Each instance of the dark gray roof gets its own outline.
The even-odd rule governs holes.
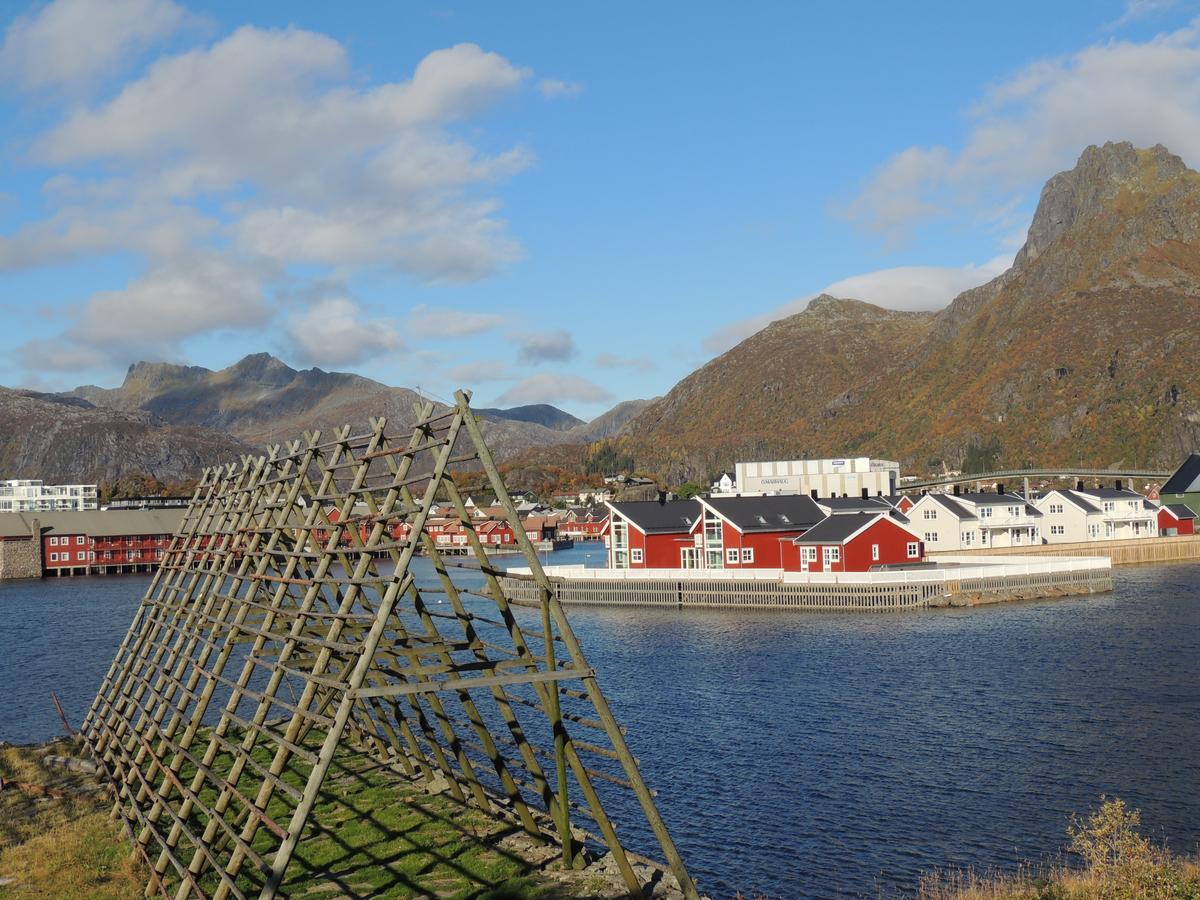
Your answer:
[[[1067,500],[1077,507],[1088,513],[1097,513],[1101,512],[1100,508],[1096,506],[1085,497],[1072,490],[1063,489],[1058,492]]]
[[[155,509],[132,509],[9,513],[0,513],[0,536],[14,537],[31,535],[32,521],[37,520],[42,532],[48,534],[80,534],[98,537],[151,534],[172,534],[177,531],[186,510],[169,508]]]
[[[771,495],[766,496],[711,497],[704,499],[706,503],[743,532],[782,531],[792,531],[810,528],[826,517],[826,513],[808,495]]]
[[[798,544],[824,544],[841,543],[859,530],[880,518],[891,518],[885,513],[856,513],[852,514],[831,515],[794,540]]]
[[[1179,494],[1200,491],[1200,454],[1192,453],[1179,468],[1167,481],[1160,490],[1160,494]]]
[[[931,499],[944,507],[957,517],[966,520],[973,520],[977,517],[953,497],[954,496],[938,493],[928,495]]]
[[[612,503],[611,507],[634,524],[645,533],[663,533],[688,532],[700,514],[700,504],[694,500],[677,500],[664,503],[656,501],[635,501]]]
[[[1182,504],[1167,504],[1165,508],[1169,510],[1177,518],[1183,520],[1195,519],[1198,515],[1189,507]]]
[[[977,504],[991,504],[1004,505],[1024,502],[1024,498],[1012,492],[1007,492],[1002,494],[993,492],[970,492],[957,495],[958,499],[968,501]]]
[[[855,512],[874,512],[885,511],[893,506],[883,497],[841,497],[839,498],[819,498],[816,503],[836,514]]]
[[[1128,489],[1104,488],[1096,488],[1086,489],[1077,492],[1089,497],[1107,500],[1115,499],[1116,500],[1142,500],[1142,495],[1134,491]]]

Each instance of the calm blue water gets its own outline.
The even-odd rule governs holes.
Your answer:
[[[921,873],[937,866],[1009,867],[1051,856],[1063,845],[1069,814],[1089,810],[1103,793],[1118,794],[1142,809],[1146,828],[1179,850],[1196,850],[1200,832],[1200,565],[1117,569],[1117,591],[1097,598],[901,614],[863,615],[571,610],[571,620],[651,785],[659,790],[659,804],[701,888],[719,897],[760,891],[774,897],[890,895],[914,888]],[[146,576],[0,584],[0,740],[23,742],[49,738],[61,728],[48,694],[56,689],[73,724],[79,724],[147,584]],[[601,550],[585,547],[553,555],[554,563],[599,562]]]

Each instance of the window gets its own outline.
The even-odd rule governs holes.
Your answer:
[[[51,562],[57,562],[58,560],[58,554],[57,552],[53,552],[50,554],[50,558]]]
[[[871,544],[871,557],[873,561],[878,561],[880,558],[880,548],[878,544]]]
[[[1103,512],[1113,512],[1115,508],[1115,503],[1111,502],[1103,502]]]
[[[923,538],[926,543],[936,543],[938,540],[938,534],[935,532],[925,532]]]
[[[1022,511],[1021,507],[1017,506],[1011,506],[1007,507],[1008,513],[1011,517],[1019,517]]]
[[[76,544],[81,545],[85,543],[85,538],[82,534],[76,537]]]
[[[58,536],[51,536],[49,542],[51,546],[57,546],[59,541]],[[55,553],[54,558],[57,559],[57,555]]]
[[[993,512],[993,508],[989,506],[980,506],[978,510],[978,514],[981,519],[988,518],[992,517]]]
[[[741,553],[741,559],[742,563],[752,563],[754,560],[754,553],[753,548],[742,548]]]
[[[822,548],[823,563],[826,568],[830,567],[834,563],[840,561],[840,547],[827,546]]]
[[[928,508],[923,511],[923,518],[927,520],[935,520],[937,517],[937,510],[932,508]]]
[[[1063,513],[1064,509],[1063,504],[1059,504],[1051,503],[1048,508],[1051,514],[1059,514]]]
[[[961,535],[961,541],[963,546],[971,546],[973,542],[974,531],[963,531]]]
[[[76,559],[79,561],[84,561],[86,558],[86,551],[78,551],[76,554]]]
[[[1065,526],[1061,525],[1056,525],[1052,524],[1050,527],[1050,533],[1052,536],[1057,535],[1065,535]]]
[[[96,557],[94,551],[89,551],[88,555],[89,561],[94,561]]]
[[[919,542],[909,542],[907,545],[907,557],[910,559],[914,559],[919,557]]]
[[[737,548],[728,548],[726,551],[726,563],[735,565],[738,564],[739,558],[739,552]]]
[[[631,561],[635,563],[642,563],[644,558],[644,551],[640,548],[633,548],[631,551]]]

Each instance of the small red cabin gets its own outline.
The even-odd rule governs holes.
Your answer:
[[[1174,529],[1177,535],[1195,535],[1195,527],[1196,513],[1188,507],[1181,504],[1171,504],[1160,507],[1158,511],[1158,528],[1160,534],[1165,534],[1168,529]]]
[[[784,567],[790,570],[806,572],[865,572],[876,566],[920,563],[924,558],[924,543],[918,535],[887,514],[858,513],[830,516],[793,541],[796,551]]]
[[[693,500],[679,501],[639,501],[607,504],[610,513],[607,537],[609,566],[613,568],[680,568],[681,549],[695,546],[690,531],[700,514],[699,504]]]

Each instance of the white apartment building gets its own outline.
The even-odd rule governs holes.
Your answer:
[[[956,495],[930,493],[922,496],[907,513],[910,529],[923,537],[927,552],[942,552],[976,548],[1029,546],[1042,543],[1042,513],[1017,493],[967,493]]]
[[[820,499],[835,496],[861,497],[864,489],[868,496],[889,495],[896,494],[899,477],[899,463],[862,457],[856,458],[753,462],[739,462],[735,464],[734,480],[738,492],[743,495],[774,494],[811,494],[814,490]]]
[[[40,480],[9,480],[0,482],[0,512],[43,512],[85,510],[94,510],[98,508],[97,485],[46,485]]]
[[[1078,490],[1056,489],[1048,492],[1035,503],[1043,515],[1043,536],[1047,543],[1067,543],[1156,537],[1158,533],[1157,508],[1141,495],[1128,489],[1102,488]]]

